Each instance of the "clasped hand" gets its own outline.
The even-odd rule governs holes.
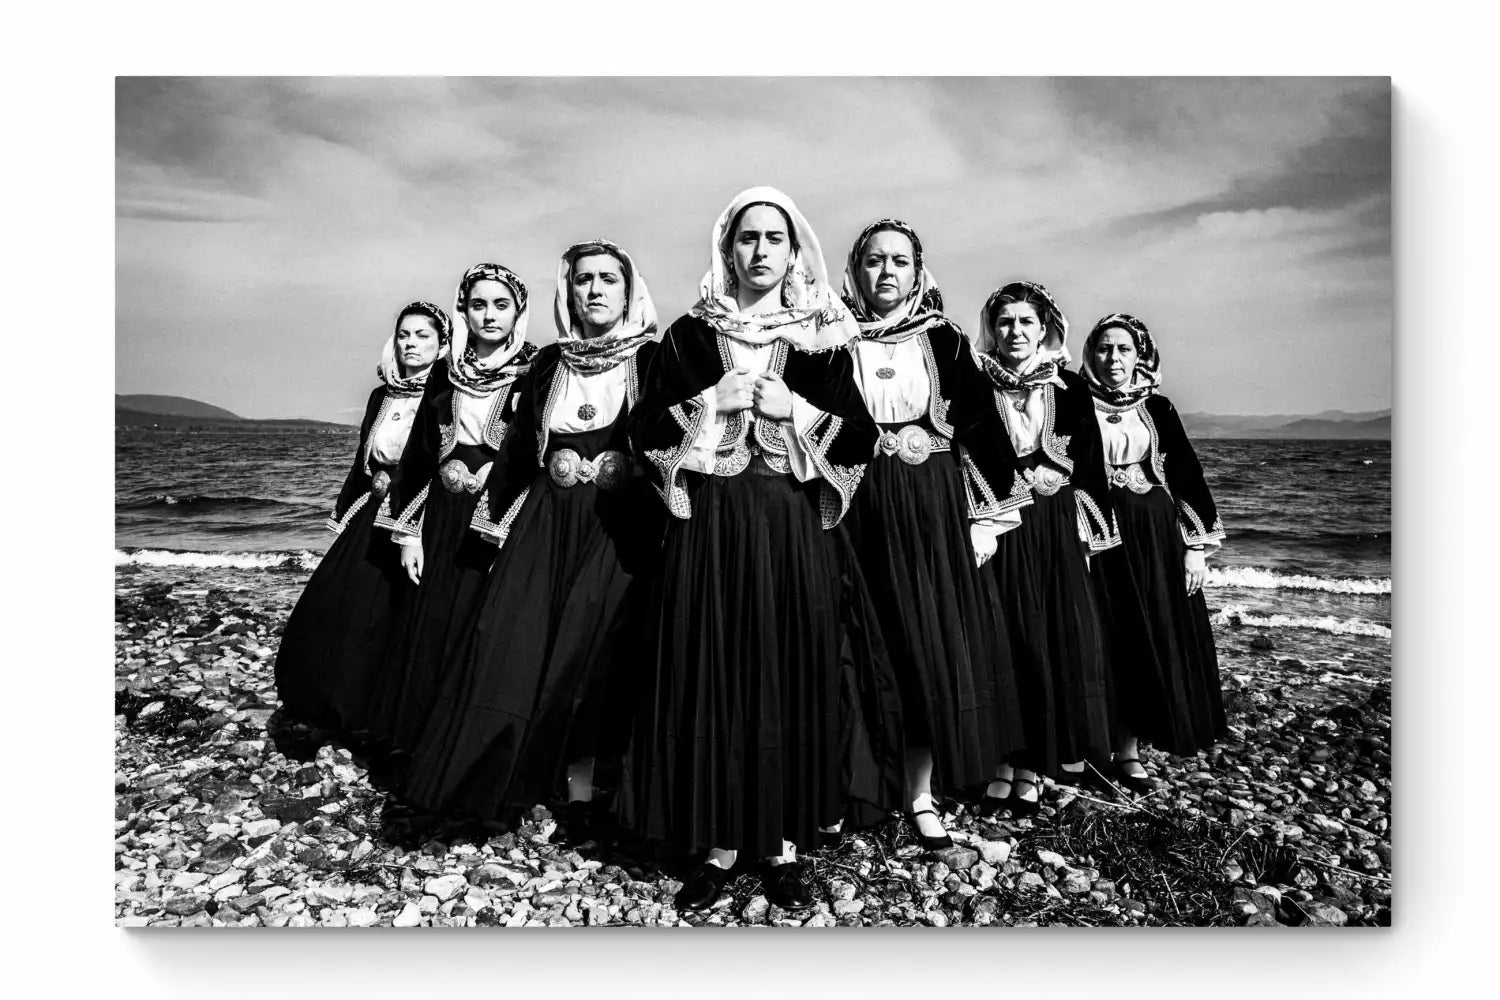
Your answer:
[[[774,420],[784,420],[791,418],[792,404],[791,393],[782,378],[768,371],[757,375],[744,368],[735,368],[724,375],[716,385],[716,407],[719,414],[726,415],[752,408],[758,417]]]

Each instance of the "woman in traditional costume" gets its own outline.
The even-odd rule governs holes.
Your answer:
[[[484,262],[469,269],[458,284],[452,363],[438,363],[427,383],[410,440],[377,521],[401,547],[401,564],[416,589],[400,628],[388,680],[371,691],[371,735],[391,751],[409,752],[430,710],[441,678],[473,619],[475,605],[496,552],[468,528],[493,461],[504,443],[512,389],[530,365],[537,348],[525,341],[528,315],[526,287],[509,268]]]
[[[658,552],[665,515],[646,478],[636,473],[626,438],[626,418],[639,399],[641,377],[659,340],[656,313],[645,282],[629,256],[612,242],[596,240],[570,247],[559,263],[554,311],[560,340],[541,349],[515,391],[515,415],[471,524],[499,550],[457,665],[448,675],[403,783],[405,798],[433,810],[491,819],[505,808],[547,802],[566,777],[569,835],[583,840],[591,827],[594,757],[622,751],[630,667],[637,659],[642,586]]]
[[[993,405],[1003,420],[1021,470],[1019,489],[1028,487],[1033,499],[1021,526],[1000,536],[987,566],[1006,605],[1007,621],[1020,648],[1015,663],[1025,730],[1025,749],[1001,767],[977,808],[983,815],[1008,810],[1019,818],[1036,813],[1040,805],[1039,771],[1069,785],[1082,782],[1086,759],[1106,760],[1111,749],[1107,666],[1102,623],[1089,571],[1089,557],[1119,545],[1102,459],[1100,435],[1086,381],[1067,369],[1066,318],[1044,286],[1025,281],[1006,284],[991,295],[982,310],[982,366],[992,385]]]
[[[1125,313],[1114,313],[1095,323],[1084,348],[1082,369],[1093,398],[1122,545],[1100,555],[1093,568],[1108,629],[1116,724],[1114,780],[1140,794],[1154,787],[1139,759],[1139,739],[1173,755],[1191,755],[1227,735],[1215,645],[1202,590],[1206,557],[1219,547],[1225,533],[1198,459],[1172,403],[1160,393],[1160,355],[1145,323]]]
[[[644,646],[643,689],[625,781],[622,818],[639,832],[691,853],[708,852],[675,897],[679,909],[705,908],[715,901],[740,853],[767,860],[763,876],[767,898],[786,908],[812,903],[806,864],[797,860],[796,845],[813,845],[819,828],[842,815],[845,789],[841,709],[848,573],[828,532],[846,515],[878,434],[858,393],[849,346],[859,328],[830,286],[817,238],[790,198],[773,188],[757,187],[740,193],[717,219],[699,301],[666,332],[631,420],[631,439],[650,464],[670,517]]]
[[[854,545],[900,685],[905,750],[905,808],[924,848],[952,847],[933,804],[933,787],[949,791],[986,783],[1005,756],[1023,748],[1016,684],[1010,668],[1011,640],[992,575],[981,574],[971,534],[971,519],[988,540],[1021,523],[1020,508],[1031,503],[1029,490],[1011,495],[1017,462],[986,379],[963,332],[942,314],[942,298],[915,231],[899,220],[884,219],[867,226],[852,246],[844,277],[844,298],[859,323],[855,373],[864,401],[881,430],[876,453],[844,523]]]
[[[297,722],[336,733],[347,739],[350,730],[362,728],[363,693],[384,669],[389,646],[409,586],[387,533],[375,530],[375,518],[408,440],[417,407],[435,361],[447,350],[452,331],[447,313],[431,303],[416,301],[404,306],[397,315],[395,330],[384,346],[377,373],[381,381],[368,398],[353,462],[326,526],[338,535],[310,578],[285,627],[276,660],[276,684],[286,715]]]

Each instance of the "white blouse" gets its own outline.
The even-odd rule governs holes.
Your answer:
[[[475,397],[455,389],[452,397],[457,401],[456,408],[457,414],[456,445],[485,445],[485,432],[493,406],[497,404],[498,390],[482,397]]]
[[[1139,407],[1133,407],[1128,410],[1112,414],[1096,408],[1096,417],[1101,430],[1105,463],[1111,466],[1122,466],[1141,462],[1147,459],[1150,446],[1150,434],[1141,417]],[[1112,423],[1107,418],[1111,415],[1118,416],[1121,420]]]
[[[1000,394],[1006,407],[1005,420],[1011,442],[1018,458],[1029,455],[1041,448],[1041,438],[1045,424],[1046,406],[1044,386],[1049,384],[1064,385],[1060,379],[1055,377],[1047,382],[1034,384],[1021,389],[1001,389]],[[1023,404],[1020,408],[1016,405],[1018,400]]]
[[[594,374],[583,375],[563,365],[563,376],[553,399],[547,430],[552,432],[573,433],[594,430],[611,425],[619,415],[625,400],[629,362],[622,362],[606,371]]]
[[[369,464],[390,466],[398,463],[408,439],[417,409],[422,399],[420,395],[388,398],[382,417],[370,433]]]
[[[718,448],[723,437],[727,416],[717,412],[716,385],[707,387],[697,398],[711,419],[703,419],[680,468],[709,474],[713,473]],[[807,481],[817,478],[819,474],[810,457],[811,447],[804,434],[821,413],[799,395],[792,391],[792,420],[782,422],[791,470],[799,481]],[[765,372],[769,368],[776,341],[756,347],[728,338],[727,344],[734,366],[755,373]],[[748,433],[753,433],[753,424],[757,417],[753,409],[743,411]]]
[[[862,339],[856,345],[856,381],[873,419],[878,423],[902,423],[917,420],[927,414],[930,402],[930,381],[919,337],[915,336],[893,345]],[[882,379],[878,374],[883,368],[895,372],[893,377]]]

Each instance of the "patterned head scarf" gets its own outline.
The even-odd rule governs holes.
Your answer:
[[[451,353],[450,378],[456,388],[475,396],[485,396],[509,382],[515,375],[508,364],[521,352],[525,342],[529,318],[527,288],[514,272],[502,265],[491,263],[480,263],[466,271],[456,290],[454,335]],[[497,280],[510,287],[516,303],[517,317],[510,339],[482,363],[470,343],[464,305],[473,286],[481,280]]]
[[[858,326],[848,309],[829,286],[825,262],[815,233],[790,198],[779,190],[763,186],[748,189],[737,195],[716,221],[712,234],[710,267],[700,285],[700,298],[688,313],[707,322],[716,331],[755,347],[780,339],[804,351],[822,351],[845,345],[858,336]],[[781,289],[781,310],[752,314],[741,312],[733,292],[736,282],[730,248],[733,232],[743,211],[758,203],[777,207],[790,223],[793,252]]]
[[[1114,405],[1131,405],[1155,393],[1160,385],[1160,357],[1153,338],[1145,324],[1135,317],[1124,313],[1113,313],[1102,318],[1095,324],[1086,341],[1083,353],[1082,372],[1094,395],[1105,402]],[[1095,349],[1103,332],[1113,328],[1122,329],[1129,333],[1137,350],[1138,360],[1129,383],[1116,389],[1108,388],[1095,370]]]
[[[432,366],[412,376],[404,377],[396,353],[396,336],[394,332],[385,344],[377,373],[387,387],[390,394],[397,397],[416,396],[422,393]],[[437,357],[443,357],[451,343],[452,327],[448,315],[439,307],[429,302],[418,300],[409,303],[400,310],[395,323],[398,329],[402,320],[409,315],[420,315],[431,319],[439,337],[440,348]]]
[[[563,255],[558,266],[554,314],[563,361],[580,374],[594,374],[608,370],[627,360],[648,341],[660,339],[657,314],[643,277],[630,257],[617,245],[607,240],[597,239],[573,245]],[[585,336],[581,324],[573,314],[571,288],[573,268],[577,260],[591,255],[608,255],[620,261],[626,284],[626,307],[620,322],[612,331],[590,338]]]
[[[986,372],[1005,388],[1019,388],[1052,380],[1071,360],[1066,344],[1068,323],[1065,315],[1046,288],[1037,282],[1017,281],[1002,286],[993,293],[982,308],[979,338],[980,355]],[[1035,308],[1044,330],[1042,341],[1034,355],[1018,370],[1009,369],[995,355],[996,342],[992,324],[1004,304],[1026,302]]]
[[[858,323],[862,336],[888,343],[901,342],[942,320],[943,300],[934,275],[925,265],[921,241],[913,229],[901,220],[886,218],[872,223],[864,229],[854,243],[847,260],[843,283],[842,297]],[[913,287],[906,300],[884,318],[879,317],[866,297],[859,278],[863,253],[871,238],[880,231],[893,231],[905,235],[912,244],[915,279]]]

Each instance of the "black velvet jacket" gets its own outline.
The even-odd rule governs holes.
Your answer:
[[[1148,459],[1142,466],[1148,480],[1167,489],[1176,503],[1181,530],[1186,543],[1193,546],[1222,541],[1226,534],[1200,464],[1175,408],[1167,397],[1154,394],[1131,406],[1114,406],[1095,399],[1094,404],[1101,413],[1119,413],[1136,408],[1151,437]]]
[[[656,488],[674,517],[691,518],[693,497],[705,479],[704,474],[680,468],[703,422],[716,416],[697,396],[714,385],[734,366],[726,341],[703,320],[685,315],[670,326],[647,371],[640,402],[630,416],[629,437],[636,453],[645,457]],[[855,490],[874,451],[879,432],[864,403],[854,377],[854,358],[847,346],[811,354],[777,340],[768,368],[782,376],[788,388],[823,414],[807,429],[810,457],[819,474],[821,520],[825,529],[835,526],[847,511]],[[756,419],[752,425],[739,413],[727,419],[715,474],[732,475],[748,464],[752,434],[754,447],[772,469],[789,472],[788,450],[780,422]]]
[[[971,519],[989,518],[1033,503],[1030,489],[1019,474],[1016,456],[1000,413],[994,408],[991,383],[983,372],[967,338],[957,327],[946,321],[916,335],[922,339],[930,386],[929,419],[935,431],[956,442],[964,473]]]
[[[453,453],[457,439],[457,392],[450,381],[448,359],[439,359],[429,375],[405,450],[375,524],[398,534],[420,534],[421,515],[440,466]],[[484,447],[497,452],[502,448],[507,424],[510,418],[510,401],[517,379],[526,373],[538,349],[528,342],[506,365],[508,377],[493,393],[484,436]]]
[[[366,409],[361,423],[359,441],[352,465],[325,526],[336,533],[340,533],[349,522],[370,500],[372,476],[369,466],[369,456],[372,434],[384,415],[388,398],[386,386],[382,384],[373,389],[367,401]]]
[[[562,361],[560,347],[555,343],[539,349],[530,369],[512,388],[512,417],[504,443],[492,466],[484,494],[471,521],[471,526],[489,541],[502,545],[538,473],[546,464],[551,411],[567,367]],[[624,363],[626,387],[623,406],[612,427],[608,449],[629,453],[626,418],[640,399],[641,372],[647,371],[658,345],[647,341]]]
[[[1083,376],[1071,371],[1061,369],[1058,373],[1065,389],[1050,383],[1044,384],[1045,415],[1040,444],[1041,456],[1066,474],[1073,488],[1080,519],[1080,528],[1088,535],[1090,551],[1102,551],[1120,545],[1120,537],[1104,464],[1102,439],[1093,407],[1094,398]],[[1011,410],[998,384],[991,379],[993,406],[1008,426]],[[987,359],[986,366],[999,364],[992,359]]]

